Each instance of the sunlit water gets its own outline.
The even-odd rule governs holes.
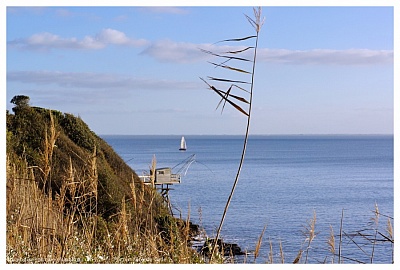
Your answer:
[[[352,258],[369,264],[372,256],[374,263],[392,263],[392,245],[388,242],[377,242],[375,246],[356,233],[367,234],[374,240],[375,231],[366,229],[374,229],[376,225],[371,224],[376,203],[381,214],[393,217],[394,206],[393,171],[393,136],[251,136],[249,142],[242,172],[222,229],[222,237],[225,241],[239,244],[242,249],[250,253],[247,258],[238,258],[239,262],[245,260],[253,263],[254,257],[251,253],[254,249],[264,226],[267,226],[257,263],[267,262],[271,242],[274,262],[279,263],[281,258],[278,244],[282,243],[285,263],[292,263],[301,248],[303,250],[302,263],[305,259],[307,247],[305,231],[315,210],[316,216],[316,236],[308,250],[308,263],[331,262],[333,258],[327,243],[331,225],[335,235],[336,253],[340,247],[344,263],[353,263]],[[186,218],[190,209],[190,217],[193,222],[203,226],[209,237],[215,236],[216,231],[234,180],[239,162],[243,144],[243,136],[185,136],[188,149],[184,152],[179,152],[180,136],[108,136],[103,137],[127,163],[140,175],[144,171],[148,171],[153,155],[156,155],[157,167],[174,167],[192,154],[196,154],[196,160],[182,178],[181,184],[175,185],[169,194],[176,215]],[[378,222],[378,231],[388,236],[386,229],[388,218],[381,215]],[[342,244],[339,239],[342,212],[343,210]],[[335,263],[339,259],[334,257]]]

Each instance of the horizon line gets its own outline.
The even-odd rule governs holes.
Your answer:
[[[249,134],[249,136],[393,136],[396,134],[392,133],[278,133],[268,134],[259,133],[255,134]],[[99,136],[244,136],[244,134],[99,134]]]

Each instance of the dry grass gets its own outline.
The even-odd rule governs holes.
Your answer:
[[[254,254],[254,261],[256,261],[256,260],[259,255],[260,248],[262,243],[262,239],[265,232],[267,226],[265,225],[261,233],[257,242]],[[270,241],[271,245],[273,244]]]
[[[335,241],[335,237],[333,229],[331,225],[330,226],[330,235],[327,242],[328,243],[328,247],[329,251],[332,255],[332,259],[331,262],[334,263],[335,253],[336,255]]]
[[[131,192],[132,197],[122,199],[120,210],[106,222],[97,211],[99,183],[98,179],[96,146],[91,154],[79,157],[84,164],[80,169],[74,166],[71,157],[65,167],[61,186],[58,193],[51,190],[51,178],[53,152],[59,133],[50,113],[50,127],[45,131],[43,139],[44,149],[41,153],[42,161],[39,166],[29,166],[26,159],[15,158],[12,160],[7,154],[6,175],[7,179],[6,206],[6,263],[188,263],[201,262],[200,257],[187,245],[190,241],[189,220],[179,223],[174,218],[167,215],[162,219],[155,217],[152,205],[159,198],[155,188],[147,187],[141,182],[135,184],[132,175]],[[35,173],[39,173],[44,183],[39,183],[35,177]],[[150,194],[150,199],[145,198],[145,193]]]
[[[285,262],[283,249],[281,240],[279,243],[280,251],[281,264],[284,264]]]
[[[394,263],[394,243],[392,222],[393,218],[383,214],[379,211],[376,204],[375,209],[372,211],[373,215],[366,227],[352,232],[346,232],[344,220],[344,211],[342,211],[342,216],[340,220],[340,234],[336,236],[331,225],[329,235],[326,241],[327,248],[320,246],[312,248],[312,244],[319,234],[316,230],[317,221],[316,214],[314,210],[312,218],[307,221],[302,233],[305,237],[304,241],[293,260],[292,264],[309,264],[312,257],[312,263],[332,264],[336,263],[340,264],[345,263],[360,263],[358,264],[375,263],[377,251],[379,248],[379,254],[385,256],[385,263]],[[265,249],[266,254],[264,256],[268,264],[276,263],[285,264],[284,248],[281,241],[279,241],[279,252],[274,253],[273,247],[273,243],[270,239],[268,245]],[[256,259],[262,257],[261,252],[262,241],[261,240],[264,234],[265,227],[255,245],[254,259],[253,263],[258,263]],[[387,218],[387,222],[385,228],[379,227],[379,220],[382,216]],[[327,252],[325,258],[317,258],[314,253],[315,250],[321,257],[322,251]],[[391,261],[388,260],[388,252],[391,252]],[[243,263],[247,263],[247,256],[244,256]],[[336,243],[336,238],[339,236],[339,243]],[[356,250],[360,251],[359,255]],[[351,256],[346,254],[352,254]]]
[[[391,253],[392,259],[392,263],[394,263],[394,244],[393,229],[391,219],[389,216],[387,219],[387,224],[386,231],[388,234],[388,238],[387,236],[389,243],[390,241],[391,246],[392,254]]]
[[[307,263],[308,259],[309,249],[310,251],[312,241],[315,239],[316,235],[315,227],[316,223],[316,213],[314,210],[313,214],[313,218],[309,220],[307,226],[303,227],[305,228],[305,231],[303,233],[306,237],[305,242],[307,243],[306,252],[305,263]]]
[[[165,241],[155,223],[150,221],[151,211],[143,212],[144,207],[139,203],[136,207],[139,211],[133,212],[128,211],[125,198],[121,203],[122,207],[116,218],[116,222],[106,223],[101,217],[96,214],[95,170],[83,178],[78,178],[76,169],[69,163],[69,170],[60,192],[54,200],[40,189],[34,179],[34,169],[22,162],[19,167],[7,160],[7,229],[6,233],[7,251],[7,263],[86,263],[185,263],[200,262],[195,254],[187,244],[190,240],[188,219],[182,226],[183,234],[172,221],[169,225],[169,241]],[[135,188],[131,193],[136,194]]]

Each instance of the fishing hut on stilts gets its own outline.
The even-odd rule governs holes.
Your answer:
[[[158,190],[166,202],[171,213],[173,215],[171,203],[169,197],[169,191],[174,189],[169,186],[181,183],[181,177],[186,175],[190,165],[195,161],[195,154],[193,154],[187,158],[173,167],[168,167],[156,168],[156,159],[154,155],[149,173],[145,173],[139,177],[142,182],[147,185],[150,185]],[[175,173],[172,172],[175,171]]]

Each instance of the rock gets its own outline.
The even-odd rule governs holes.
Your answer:
[[[224,243],[222,239],[218,239],[217,243],[219,252],[222,253],[223,251],[224,256],[230,256],[245,255],[245,254],[238,245],[239,244],[231,243]],[[216,239],[207,239],[201,249],[201,253],[205,255],[209,255],[214,244],[215,240]]]
[[[200,234],[200,229],[199,225],[196,224],[189,221],[189,240],[193,240],[196,236]],[[187,221],[183,219],[177,218],[175,218],[178,225],[180,226],[181,230],[184,230],[184,228],[186,225]]]

